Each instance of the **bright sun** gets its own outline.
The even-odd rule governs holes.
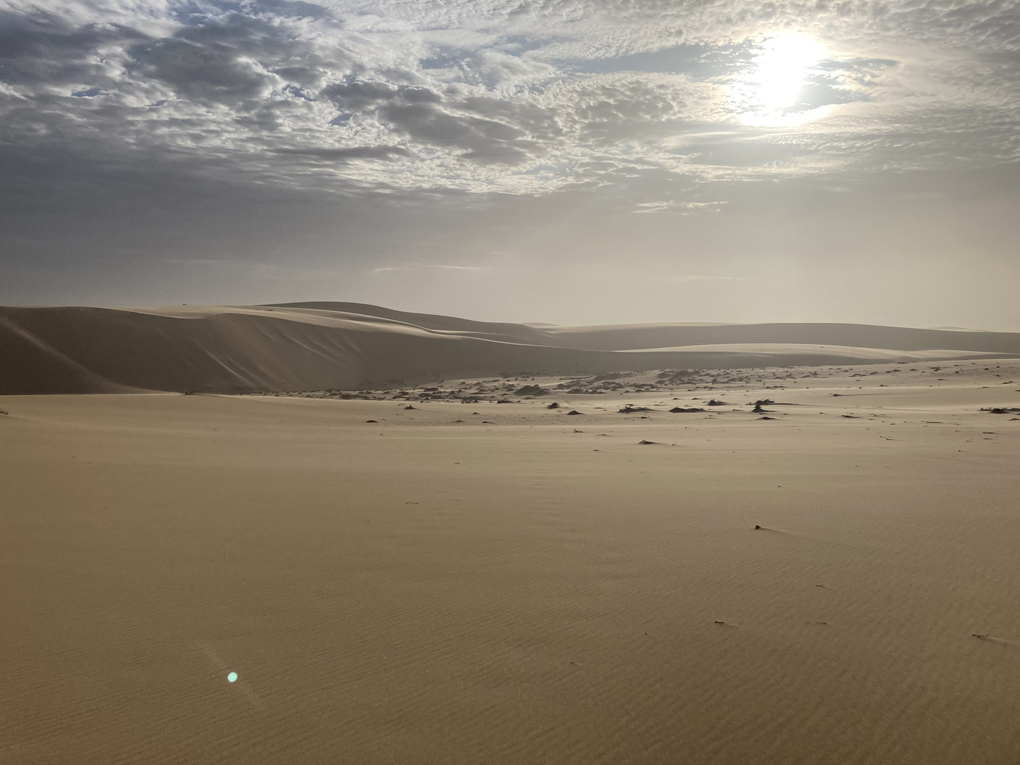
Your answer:
[[[811,110],[793,109],[797,105],[810,70],[826,57],[826,51],[817,41],[802,33],[785,33],[765,39],[760,45],[760,49],[754,59],[753,67],[735,86],[734,94],[743,121],[754,124],[788,124],[806,121]]]

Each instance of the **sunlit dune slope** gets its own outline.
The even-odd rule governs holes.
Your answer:
[[[1020,355],[1020,334],[929,330],[831,324],[703,325],[672,324],[594,327],[540,327],[517,324],[477,322],[453,317],[408,313],[352,303],[304,303],[267,306],[182,306],[159,308],[0,307],[0,393],[92,393],[134,389],[145,390],[229,392],[377,387],[437,377],[497,375],[505,371],[561,374],[666,368],[727,368]]]
[[[667,324],[561,327],[550,327],[544,331],[558,342],[569,347],[596,350],[614,350],[726,344],[785,344],[826,345],[908,351],[953,349],[963,351],[1020,354],[1020,333],[1010,333],[938,329],[921,329],[839,323],[772,323],[763,324]]]

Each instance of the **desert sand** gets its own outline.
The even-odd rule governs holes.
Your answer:
[[[350,319],[323,308],[188,309],[174,312],[112,309],[3,309],[0,362],[7,391],[126,390],[238,386],[258,395],[155,393],[0,395],[0,690],[0,763],[894,763],[1014,765],[1020,757],[1020,566],[1020,370],[1015,335],[821,325],[669,325],[647,328],[476,327],[447,317]],[[443,377],[410,350],[450,348]],[[506,360],[536,362],[529,375],[498,373]],[[499,348],[475,364],[467,346]]]
[[[155,308],[0,307],[0,394],[125,392],[138,389],[229,393],[393,386],[439,378],[486,376],[523,371],[544,374],[575,374],[672,368],[733,368],[812,364],[1020,356],[1020,333],[952,331],[841,324],[779,324],[733,325],[677,324],[589,327],[553,327],[479,322],[451,317],[416,314],[352,303],[307,303],[269,306],[182,306]]]

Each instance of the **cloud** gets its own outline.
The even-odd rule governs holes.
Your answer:
[[[921,163],[954,165],[961,157],[987,165],[1014,160],[1020,109],[1020,10],[1015,3],[865,2],[716,0],[699,4],[656,0],[353,0],[343,3],[254,0],[239,4],[216,0],[185,4],[160,0],[65,0],[40,6],[17,0],[0,0],[0,116],[7,130],[3,150],[38,157],[78,154],[84,161],[173,163],[180,171],[235,179],[239,182],[313,186],[343,193],[366,189],[538,194],[571,187],[616,185],[644,172],[661,171],[691,178],[768,178],[910,169]],[[756,127],[743,123],[732,95],[768,35],[788,29],[813,34],[830,53],[810,71],[791,115],[803,114],[802,122]]]
[[[284,148],[275,150],[279,154],[308,157],[314,159],[338,162],[348,162],[361,159],[376,160],[390,160],[400,157],[405,157],[409,155],[408,149],[397,146],[363,146],[361,147],[339,148]]]
[[[133,78],[156,80],[170,86],[178,97],[189,101],[218,103],[243,108],[243,102],[270,96],[274,88],[284,85],[282,78],[266,70],[260,60],[250,55],[259,47],[257,24],[233,16],[226,25],[184,29],[171,38],[142,43],[127,50],[131,60],[128,71]]]
[[[131,28],[115,26],[103,27],[91,25],[78,27],[57,16],[48,15],[39,21],[34,15],[23,15],[0,7],[0,79],[8,85],[21,88],[28,94],[80,84],[112,88],[120,74],[119,62],[125,47],[144,39],[144,35]]]
[[[659,281],[680,283],[708,281],[748,281],[753,280],[749,277],[719,276],[689,275],[683,275],[671,277],[661,277]]]
[[[634,212],[640,214],[651,214],[667,212],[677,212],[683,214],[690,214],[697,211],[708,212],[718,211],[725,202],[668,201],[657,201],[637,204]]]
[[[449,148],[459,151],[461,157],[483,163],[520,164],[528,158],[528,152],[539,150],[536,143],[526,140],[526,132],[505,120],[483,118],[477,115],[478,106],[466,114],[457,109],[455,104],[444,105],[444,97],[431,89],[420,87],[400,87],[380,82],[367,82],[354,80],[336,84],[324,90],[323,94],[332,99],[344,115],[374,118],[399,135],[406,136],[419,145]]]
[[[439,264],[411,263],[408,263],[397,266],[392,266],[378,267],[371,269],[370,274],[376,276],[392,273],[409,272],[419,272],[431,269],[450,272],[475,273],[490,271],[492,267],[486,266],[471,266]]]

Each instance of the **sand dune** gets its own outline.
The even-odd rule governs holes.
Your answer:
[[[832,323],[773,323],[769,324],[666,324],[547,328],[546,333],[573,347],[595,350],[612,350],[741,343],[828,345],[910,351],[951,349],[965,351],[1020,354],[1020,333],[923,329]]]
[[[846,363],[886,360],[945,359],[1020,354],[1020,334],[926,330],[832,324],[704,325],[661,325],[590,327],[553,327],[479,322],[451,317],[407,313],[355,303],[305,303],[242,307],[184,306],[157,308],[0,307],[0,394],[116,392],[130,390],[241,392],[377,387],[424,379],[524,371],[540,374],[581,373],[664,368],[733,368],[753,366]]]

